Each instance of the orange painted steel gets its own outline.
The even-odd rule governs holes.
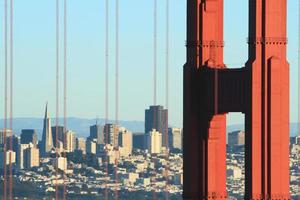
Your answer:
[[[68,58],[67,55],[67,24],[68,21],[67,16],[67,0],[64,0],[64,41],[64,82],[64,123],[64,145],[66,145],[66,140],[67,142],[66,135],[66,131],[68,130],[67,123],[67,63],[68,65],[67,58]],[[67,194],[66,177],[66,173],[64,170],[63,175],[63,195],[62,199],[65,200],[67,199]],[[66,158],[66,147],[63,148],[65,148],[63,152],[63,154],[64,158]],[[67,166],[66,161],[67,163],[66,159],[65,159],[64,160],[65,163],[64,166]]]
[[[14,10],[14,0],[10,0],[10,121],[10,131],[11,129],[10,143],[9,148],[12,153],[13,149],[13,137],[14,133],[13,128],[13,77],[14,79],[13,73],[14,59],[13,54],[14,56],[13,46],[14,26],[13,28]],[[13,198],[13,171],[12,154],[9,154],[9,170],[10,174],[9,179],[9,199],[12,200]]]
[[[105,3],[105,126],[108,122],[109,108],[109,0],[106,0]],[[108,128],[106,128],[105,133],[106,137],[104,137],[105,143],[104,141],[106,154],[105,167],[105,172],[106,176],[105,183],[104,200],[108,200],[108,181],[107,179],[109,178],[108,167],[108,151],[107,147],[108,141]]]
[[[286,32],[287,0],[277,0],[275,4],[274,0],[249,0],[249,37],[248,42],[249,58],[244,67],[237,69],[228,69],[223,62],[223,0],[187,0],[187,61],[184,67],[184,171],[183,199],[227,199],[226,184],[226,113],[231,112],[241,112],[245,114],[245,199],[290,199],[289,188],[289,65],[286,59],[286,47],[287,43]]]
[[[3,151],[3,155],[4,153],[3,160],[3,199],[6,200],[7,198],[7,168],[6,164],[7,160],[6,154],[7,150],[7,143],[6,139],[7,133],[7,126],[8,106],[8,23],[7,25],[8,17],[8,4],[7,0],[5,0],[4,3],[4,69],[4,96],[4,122]]]
[[[156,105],[157,101],[157,0],[154,0],[154,4],[153,15],[153,49],[153,85],[153,100],[154,104],[152,105]]]
[[[59,66],[60,61],[59,57],[60,39],[59,35],[60,31],[59,27],[60,27],[59,19],[60,17],[59,12],[60,14],[59,4],[59,0],[56,0],[56,142],[55,140],[56,146],[55,153],[56,151],[56,161],[55,166],[56,176],[55,195],[55,199],[58,200],[59,198],[58,176],[58,160],[59,156],[58,147],[58,134],[59,116]]]
[[[115,50],[115,124],[118,126],[119,122],[119,0],[116,0],[115,5],[115,30],[115,39],[116,43]],[[115,160],[115,183],[117,184],[119,183],[118,172],[118,155]],[[114,192],[114,199],[117,200],[119,199],[118,189],[117,186]],[[119,130],[117,126],[114,129],[114,134],[117,135],[118,135]]]
[[[166,121],[168,122],[169,114],[170,110],[169,112],[169,4],[170,4],[169,0],[166,0],[166,36],[166,52],[165,57],[166,61],[165,65],[166,71],[165,79],[166,89],[165,100],[166,108],[168,111],[167,115],[167,119]],[[167,122],[165,126],[166,131],[165,132],[165,136],[164,141],[165,139],[165,145],[167,149],[166,155],[166,159],[167,163],[165,167],[165,179],[166,183],[165,190],[165,199],[168,200],[169,198],[169,187],[168,189],[169,183],[169,153],[170,149],[169,144],[169,139],[168,124]]]

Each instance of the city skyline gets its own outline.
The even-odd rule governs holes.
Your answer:
[[[153,188],[161,196],[161,184],[164,184],[158,178],[155,185],[149,185],[149,179],[141,177],[140,172],[144,170],[144,165],[140,161],[150,162],[149,159],[159,161],[159,166],[164,166],[164,157],[161,134],[157,133],[159,138],[149,140],[149,135],[154,133],[147,134],[143,134],[146,141],[144,148],[137,148],[133,146],[140,146],[133,143],[133,135],[124,128],[121,128],[120,131],[118,147],[122,157],[116,157],[112,146],[108,143],[109,155],[109,162],[111,166],[117,158],[121,163],[119,167],[120,171],[118,176],[121,177],[122,183],[121,188],[126,188],[130,187],[134,191],[138,190],[143,187]],[[55,185],[48,184],[49,180],[56,181],[53,171],[42,170],[45,168],[54,169],[55,165],[55,157],[46,157],[42,158],[37,148],[30,142],[29,144],[19,144],[20,151],[12,152],[6,151],[7,155],[13,154],[13,165],[24,171],[18,172],[20,180],[30,180],[33,176],[38,182],[37,186],[47,192],[40,192],[34,195],[44,195],[49,196],[53,195],[53,189]],[[68,158],[64,158],[62,153],[58,158],[58,170],[67,172],[74,169],[67,166],[74,166],[73,162],[78,163],[86,163],[88,167],[83,167],[77,168],[81,165],[75,165],[75,169],[80,170],[90,170],[103,171],[103,164],[100,159],[105,155],[102,149],[103,143],[97,143],[96,137],[93,142],[87,138],[83,140],[77,135],[75,137],[87,143],[83,146],[76,142],[76,146],[68,150],[68,141],[59,148],[59,152],[64,151],[60,148],[64,147]],[[244,146],[235,138],[233,142],[227,145],[227,160],[228,164],[227,173],[227,182],[228,195],[238,199],[242,197],[244,193],[244,183],[245,179],[244,162]],[[182,171],[177,169],[182,169],[181,150],[178,149],[170,154],[170,162],[172,174],[170,181],[171,185],[171,191],[170,195],[174,195],[174,198],[180,198],[182,190]],[[297,165],[300,151],[299,144],[299,137],[291,137],[291,160],[290,162],[293,167],[291,169],[291,176],[293,181],[291,181],[291,195],[294,196],[299,193],[299,188],[297,187],[298,179],[297,171],[299,166]],[[95,195],[103,195],[103,191],[97,192],[96,186],[93,182],[94,175],[90,177],[90,190],[80,190]],[[67,180],[70,178],[71,183],[81,184],[82,180],[85,176],[80,175],[81,178],[75,176],[68,173]],[[131,164],[137,167],[136,171],[132,173],[133,168],[124,168],[122,162],[130,160]],[[76,192],[76,188],[71,185],[68,188],[68,196],[72,196],[73,192]],[[95,135],[95,130],[91,128],[89,133],[93,138]],[[131,139],[122,138],[122,134],[127,135],[129,132]],[[109,173],[110,181],[114,180],[114,173]],[[130,173],[123,173],[123,169],[128,169]],[[163,175],[163,171],[159,171],[158,177]],[[85,159],[90,157],[94,159],[91,161]],[[170,149],[177,148],[170,144]],[[62,184],[63,179],[57,180]],[[49,119],[46,114],[46,122]],[[31,131],[25,131],[30,135]],[[52,150],[52,156],[56,153]],[[21,194],[15,193],[15,197]],[[87,193],[83,193],[80,195],[87,195]],[[23,130],[28,130],[25,126]],[[129,149],[125,149],[128,144]],[[154,153],[149,156],[149,152]],[[174,131],[180,131],[173,128]],[[82,159],[78,159],[79,155]],[[92,123],[90,127],[94,126]],[[97,184],[104,184],[100,182]],[[0,160],[2,155],[0,154]]]
[[[182,183],[182,156],[180,142],[183,136],[180,134],[171,139],[170,156],[168,152],[169,172],[169,182],[166,186],[166,181],[161,179],[166,175],[164,171],[157,166],[165,166],[166,147],[162,147],[162,134],[154,130],[143,134],[143,139],[136,144],[133,140],[133,133],[125,127],[108,123],[103,126],[99,125],[96,120],[95,124],[90,124],[90,135],[85,138],[80,137],[74,132],[67,129],[63,126],[51,126],[51,117],[46,104],[43,123],[43,138],[36,145],[36,130],[23,127],[21,136],[13,135],[18,140],[13,143],[13,152],[6,146],[6,151],[0,151],[0,169],[5,170],[4,166],[10,166],[14,169],[13,173],[18,175],[14,178],[14,184],[30,183],[31,177],[33,177],[35,182],[32,191],[39,187],[39,191],[34,194],[29,194],[31,198],[45,197],[54,195],[54,191],[61,190],[56,187],[57,182],[62,187],[65,183],[67,190],[66,195],[70,198],[74,195],[91,195],[90,198],[95,198],[104,195],[103,188],[106,188],[107,180],[110,184],[109,193],[122,191],[122,198],[130,193],[134,191],[142,193],[139,195],[147,195],[148,187],[156,191],[157,195],[162,195],[165,187],[169,187],[170,195],[180,199]],[[12,194],[16,197],[21,197],[27,194],[20,194],[16,185]],[[88,184],[88,190],[82,188],[79,192],[76,188],[78,184]],[[10,141],[9,137],[3,140],[4,135],[0,136],[0,147],[5,140]],[[94,175],[88,173],[91,169],[96,172]],[[6,164],[3,166],[4,156],[6,154]],[[7,159],[10,155],[12,159],[10,163]],[[86,183],[82,179],[91,179]],[[7,136],[9,136],[10,131],[6,130]],[[135,148],[140,145],[143,148]],[[4,133],[0,128],[0,133]],[[31,191],[27,188],[26,192]],[[92,179],[97,176],[96,180]],[[118,178],[115,177],[120,177],[120,183]],[[160,159],[163,155],[164,159]]]

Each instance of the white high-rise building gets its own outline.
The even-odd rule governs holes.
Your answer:
[[[24,151],[28,148],[30,148],[31,144],[31,143],[29,144],[20,144],[18,149],[17,158],[17,163],[18,169],[24,169]]]
[[[55,158],[54,161],[54,168],[56,164],[57,164],[57,168],[62,171],[66,171],[67,169],[67,158],[63,157],[60,157],[56,158]],[[57,159],[57,161],[56,163],[56,159]]]
[[[66,152],[74,152],[74,151],[76,148],[76,140],[75,133],[69,130],[65,133],[65,148]]]
[[[97,152],[97,139],[93,139],[95,140],[87,140],[86,143],[86,153],[91,154],[96,154]]]
[[[146,134],[146,147],[151,154],[156,154],[161,153],[162,143],[162,134],[157,131],[155,130],[157,129],[151,129],[153,130],[147,133]]]
[[[230,168],[229,166],[227,170],[226,174],[227,172],[227,177],[235,179],[241,179],[242,177],[242,170],[238,167],[234,166],[230,166]]]
[[[124,128],[120,128],[120,130],[118,138],[119,142],[118,140],[120,152],[121,157],[122,156],[128,156],[132,154],[133,142],[132,143],[133,137],[132,132],[129,131]]]
[[[19,150],[17,154],[17,163],[18,169],[29,169],[33,167],[38,167],[40,163],[40,152],[38,148],[36,148],[34,144],[30,143],[28,144],[20,144],[18,150]]]
[[[77,138],[76,141],[76,148],[77,150],[81,150],[83,154],[86,154],[86,139],[84,138]]]
[[[40,164],[40,160],[39,149],[33,146],[30,147],[25,149],[24,152],[24,168],[27,169],[31,169],[33,167],[38,167]]]
[[[13,151],[9,150],[7,151],[6,152],[6,165],[9,165],[11,161],[12,164],[14,164],[16,163],[16,153]],[[4,164],[4,154],[5,156],[4,152],[0,152],[0,168],[2,168],[3,170]]]
[[[179,128],[169,128],[168,136],[169,140],[169,148],[172,149],[178,149],[182,150],[182,130]]]

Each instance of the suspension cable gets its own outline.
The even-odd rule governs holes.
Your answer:
[[[12,0],[10,0],[10,128],[11,132],[10,139],[10,148],[9,159],[10,173],[9,184],[10,182],[9,189],[9,194],[10,200],[14,199],[13,198],[13,170],[12,161],[13,143],[13,100],[13,64],[14,66],[13,59],[13,18],[13,14],[14,6],[13,8],[14,1]]]
[[[299,27],[300,23],[300,1],[298,1],[298,102],[297,100],[298,104],[298,114],[297,118],[298,132],[297,136],[299,137],[300,135],[300,38],[299,40],[300,36],[300,25]],[[298,185],[298,189],[300,189],[300,185]],[[298,141],[296,141],[297,143],[298,145]]]
[[[59,198],[59,193],[58,188],[59,190],[58,183],[58,159],[59,155],[58,150],[58,137],[59,113],[59,61],[60,63],[59,56],[59,44],[60,40],[59,35],[59,12],[60,11],[59,6],[59,0],[56,0],[56,142],[56,149],[55,147],[56,153],[56,167],[55,165],[56,173],[56,178],[55,195],[55,199],[58,200]]]
[[[64,143],[66,146],[64,150],[64,166],[67,166],[66,154],[67,142],[66,133],[68,129],[67,124],[67,0],[64,0]],[[65,200],[66,198],[67,193],[66,192],[66,175],[64,171],[63,176],[63,199]]]
[[[153,63],[154,77],[154,83],[153,81],[154,86],[153,91],[154,89],[153,97],[154,105],[156,105],[157,97],[157,0],[154,0],[154,18],[154,22],[153,43],[153,48],[154,46],[153,53]]]
[[[298,119],[298,136],[300,136],[300,39],[298,40],[298,46],[298,117],[297,115]],[[298,39],[299,37],[300,38],[300,6],[300,1],[298,1],[298,26],[299,24],[298,33]]]
[[[115,57],[116,61],[115,59],[116,66],[115,73],[115,93],[116,97],[115,102],[115,118],[116,124],[118,124],[119,118],[119,0],[116,0],[116,20],[116,33],[115,38],[116,42],[115,53],[116,54]]]
[[[8,47],[7,36],[7,18],[8,12],[7,0],[5,0],[4,3],[4,67],[5,69],[4,76],[4,121],[3,141],[3,166],[3,175],[4,179],[3,186],[3,196],[4,200],[6,200],[7,196],[7,179],[6,156],[7,151],[6,146],[7,126],[8,103],[8,50],[7,45]]]
[[[108,82],[109,64],[109,30],[109,13],[108,8],[109,10],[109,4],[108,0],[106,0],[106,6],[105,28],[105,123],[109,122],[108,121],[108,108],[109,104],[108,99],[108,88],[109,84]]]
[[[108,90],[109,84],[108,80],[109,66],[109,24],[109,0],[106,0],[105,3],[105,124],[106,128],[105,133],[106,137],[105,138],[105,148],[106,154],[105,169],[106,173],[105,186],[105,195],[104,193],[105,200],[108,200],[108,185],[107,181],[108,177],[108,154],[107,150],[108,138],[108,132],[109,132],[107,124],[108,122],[108,108],[109,104],[108,99]]]
[[[166,0],[166,48],[165,46],[166,50],[166,64],[165,62],[166,68],[166,78],[165,76],[166,82],[166,95],[165,93],[166,103],[165,101],[167,113],[166,120],[168,122],[169,114],[169,72],[169,0]],[[165,171],[166,183],[166,187],[165,196],[166,200],[170,199],[169,198],[168,187],[168,181],[169,163],[169,139],[168,124],[167,122],[165,125],[166,126],[165,135],[165,143],[167,154],[166,159],[167,162]]]
[[[168,109],[169,105],[169,0],[166,0],[166,65],[166,78],[165,76],[166,82],[166,92],[165,96],[166,100],[166,109]]]
[[[153,14],[153,74],[153,91],[153,105],[156,106],[157,102],[157,0],[154,0]],[[156,121],[157,109],[155,106],[153,116],[153,127],[157,130],[155,131],[160,131],[155,127],[157,126]],[[156,170],[156,165],[154,162],[154,171],[153,178],[155,181],[157,173]],[[155,200],[157,199],[155,189],[153,189],[152,194],[152,199]],[[152,144],[152,140],[151,138],[151,142]],[[152,131],[154,131],[153,128]],[[153,139],[156,140],[156,139],[157,138]],[[155,134],[154,132],[153,134]]]
[[[118,134],[119,114],[119,0],[116,0],[115,9],[115,18],[116,22],[115,33],[115,45],[116,43],[115,50],[115,68],[116,66],[115,73],[115,122],[116,126],[114,130],[118,132],[115,133],[115,138]],[[117,185],[119,181],[118,180],[118,158],[116,155],[115,164],[115,179]],[[115,200],[118,200],[118,191],[116,187],[115,192]]]

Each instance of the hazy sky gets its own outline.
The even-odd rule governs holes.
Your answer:
[[[49,108],[53,117],[55,110],[55,0],[15,0],[15,49],[14,116],[19,117],[43,117],[45,102],[49,100]],[[104,116],[104,36],[105,19],[104,0],[75,0],[69,1],[68,14],[69,19],[68,26],[68,78],[68,115],[75,117],[95,118]],[[144,120],[144,109],[153,103],[153,1],[149,0],[120,0],[120,120]],[[170,0],[170,103],[169,107],[170,113],[170,124],[181,127],[182,121],[182,67],[185,62],[186,18],[186,0]],[[247,59],[247,46],[248,0],[225,0],[225,63],[230,67],[242,67]],[[298,2],[294,0],[289,0],[288,11],[288,59],[291,65],[291,120],[296,121],[297,84],[298,16]],[[165,100],[165,0],[158,0],[158,104],[165,105]],[[115,49],[114,36],[115,25],[114,10],[115,0],[110,0],[110,72],[109,117],[114,119],[114,53]],[[240,123],[244,120],[241,115],[234,114],[229,117],[228,124]],[[3,49],[1,47],[0,68],[0,75],[3,76]],[[0,81],[0,95],[4,93],[3,81]],[[3,18],[3,1],[0,1],[0,14]],[[3,113],[3,98],[0,98],[0,113]],[[1,38],[3,37],[3,20],[1,20]],[[0,44],[3,48],[3,39],[1,39]],[[61,97],[61,109],[63,104]]]

